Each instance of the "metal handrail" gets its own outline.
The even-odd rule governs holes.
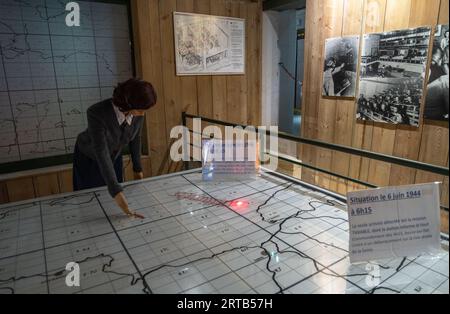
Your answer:
[[[276,135],[280,138],[295,142],[332,150],[380,161],[394,164],[406,167],[433,173],[445,176],[449,176],[449,168],[430,164],[399,157],[378,153],[356,148],[335,144],[328,143],[326,142],[298,137],[282,132],[278,132],[274,133],[269,130],[265,130],[266,135]],[[247,128],[249,126],[227,122],[226,122],[183,112],[182,114],[183,126],[186,126],[186,119],[190,118],[193,119],[198,118],[205,122],[226,126]],[[255,127],[255,131],[257,132],[261,131],[259,127]]]
[[[293,136],[289,134],[281,132],[271,133],[277,135],[281,138],[296,142],[342,152],[368,158],[416,169],[434,173],[440,175],[449,176],[449,168],[434,165],[393,156],[376,153],[360,149],[313,140]],[[266,155],[276,157],[280,160],[287,162],[342,179],[371,188],[378,188],[379,186],[344,175],[338,174],[331,171],[307,164],[299,160],[292,158],[290,158],[269,152],[264,152]],[[245,128],[248,126],[207,118],[182,112],[182,120],[183,126],[187,126],[187,118],[199,118],[203,121],[219,125]],[[449,208],[441,205],[441,209],[442,209],[448,212]],[[255,132],[260,132],[259,128],[254,127]],[[271,135],[270,131],[266,130],[266,135]],[[189,133],[194,133],[191,129]]]

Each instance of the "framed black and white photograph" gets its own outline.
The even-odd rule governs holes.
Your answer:
[[[359,36],[352,36],[350,37],[328,38],[325,43],[325,56],[323,78],[323,84],[322,95],[329,97],[355,97],[357,78],[357,68],[359,45]]]
[[[427,93],[425,105],[424,116],[425,119],[436,120],[449,120],[449,25],[438,25],[436,31],[434,38],[431,63],[427,88]]]
[[[418,127],[420,119],[420,105],[423,97],[424,81],[428,55],[431,28],[427,27],[403,30],[384,33],[370,34],[364,36],[360,70],[360,79],[358,101],[357,119],[383,123],[408,125]]]

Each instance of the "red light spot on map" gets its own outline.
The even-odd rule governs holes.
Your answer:
[[[238,211],[236,212],[241,212],[245,211],[248,207],[249,203],[247,201],[243,200],[235,200],[230,203],[230,207],[234,210]]]

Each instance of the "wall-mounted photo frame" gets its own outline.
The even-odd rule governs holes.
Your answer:
[[[356,96],[357,72],[358,57],[360,37],[358,36],[349,36],[347,37],[330,38],[325,41],[325,51],[322,94],[325,97],[342,97],[353,98]]]
[[[180,76],[197,75],[245,75],[246,45],[245,40],[246,28],[245,19],[197,14],[178,12],[174,12],[174,32],[175,48],[176,74]]]
[[[420,121],[420,108],[423,96],[424,79],[428,57],[429,44],[431,33],[431,27],[422,27],[413,29],[397,30],[389,32],[364,35],[361,57],[357,116],[358,120],[370,121],[382,123],[407,125],[418,128]]]
[[[432,57],[429,74],[429,79],[427,85],[427,94],[425,103],[424,118],[430,120],[445,121],[449,121],[449,25],[438,25],[436,31],[433,42]]]

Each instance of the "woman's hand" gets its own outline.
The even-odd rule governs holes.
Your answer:
[[[128,203],[123,192],[120,192],[120,193],[116,195],[114,199],[115,199],[116,203],[128,217],[132,218],[132,217],[141,219],[145,219],[144,217],[136,213],[132,213],[129,209]]]
[[[144,179],[144,175],[143,172],[135,172],[134,175],[134,180],[142,180]]]

